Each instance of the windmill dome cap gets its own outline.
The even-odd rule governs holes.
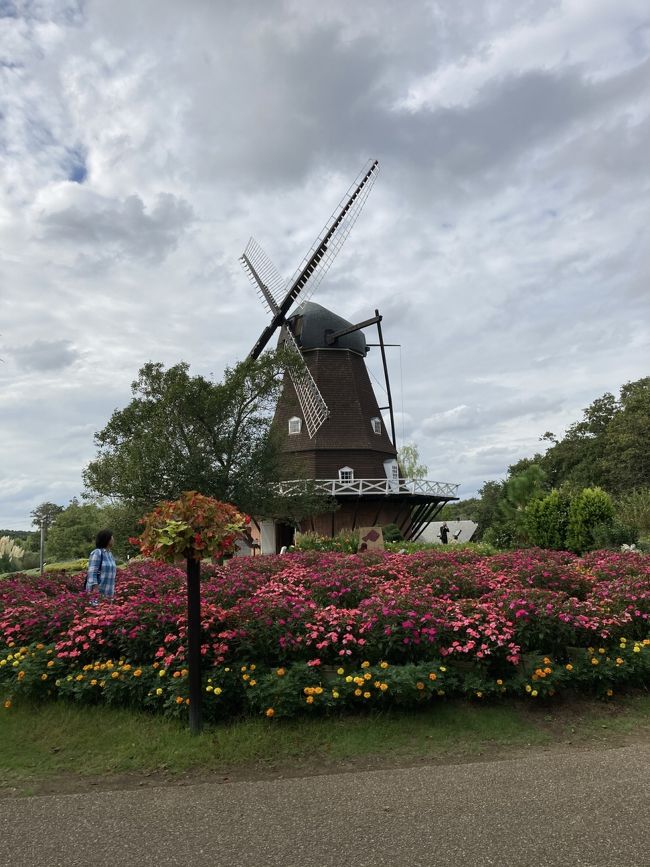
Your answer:
[[[355,331],[338,338],[333,344],[327,344],[327,335],[351,327],[353,324],[322,306],[312,302],[304,302],[288,320],[297,342],[303,351],[314,349],[348,349],[365,357],[367,351],[366,338],[362,331]]]

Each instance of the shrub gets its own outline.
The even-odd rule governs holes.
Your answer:
[[[567,547],[577,553],[592,550],[597,547],[595,533],[603,533],[603,527],[609,527],[613,524],[614,512],[612,501],[609,495],[598,487],[584,489],[572,499],[569,511],[569,518],[567,534]]]

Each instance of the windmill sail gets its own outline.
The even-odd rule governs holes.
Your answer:
[[[259,294],[265,306],[269,312],[276,314],[287,292],[288,281],[280,275],[275,266],[255,239],[251,237],[240,259],[245,270]]]
[[[257,358],[261,353],[277,328],[284,323],[286,315],[300,294],[309,290],[305,297],[309,297],[321,281],[357,219],[377,176],[379,165],[377,160],[370,160],[348,191],[292,277],[287,283],[288,289],[274,312],[272,322],[264,330],[250,353],[250,357]],[[269,295],[275,300],[274,294],[261,276],[259,281],[252,273],[256,265],[242,256],[244,266],[260,290],[263,282],[267,291],[261,293],[272,311],[274,306],[269,303]]]
[[[284,331],[285,346],[297,354],[299,360],[294,367],[289,368],[289,374],[295,389],[303,414],[308,434],[311,439],[329,416],[329,410],[306,364],[293,335],[288,327]]]

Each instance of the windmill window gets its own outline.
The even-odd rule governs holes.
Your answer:
[[[339,480],[342,482],[349,483],[354,481],[354,470],[348,466],[343,468],[339,469]]]
[[[375,434],[382,434],[382,427],[381,418],[375,417],[371,419],[372,428]]]
[[[288,430],[289,434],[300,434],[302,427],[302,419],[298,417],[291,417],[288,422]]]

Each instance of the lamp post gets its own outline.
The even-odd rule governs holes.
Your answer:
[[[192,556],[187,556],[187,623],[189,686],[189,721],[191,734],[199,734],[202,727],[201,654],[200,590],[200,560]]]

